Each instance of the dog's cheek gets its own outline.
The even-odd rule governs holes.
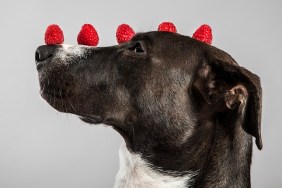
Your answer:
[[[132,104],[130,100],[130,94],[128,90],[123,86],[119,86],[115,88],[115,92],[110,97],[112,102],[111,102],[107,104],[106,117],[114,120],[115,121],[122,123],[126,123],[127,120],[133,110]]]

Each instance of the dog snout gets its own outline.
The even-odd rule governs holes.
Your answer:
[[[44,45],[40,46],[36,49],[35,56],[36,65],[38,70],[42,67],[43,64],[45,64],[44,62],[54,56],[55,53],[60,46],[54,45]]]

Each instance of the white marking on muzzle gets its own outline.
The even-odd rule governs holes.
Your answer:
[[[63,47],[66,52],[68,48],[73,46],[75,45],[63,44],[62,43],[62,47]]]
[[[83,46],[78,45],[74,45],[62,44],[62,47],[64,47],[60,49],[57,55],[58,55],[58,59],[59,58],[63,61],[71,60],[71,59],[79,57],[80,58],[84,57],[85,55],[85,48],[81,47]]]

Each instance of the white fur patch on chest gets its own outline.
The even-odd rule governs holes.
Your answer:
[[[116,178],[115,188],[184,188],[188,186],[189,180],[194,176],[191,174],[185,176],[175,177],[161,174],[160,172],[156,171],[149,166],[148,162],[141,158],[140,154],[135,154],[130,152],[126,147],[125,142],[121,146],[119,153],[120,161],[120,168]]]

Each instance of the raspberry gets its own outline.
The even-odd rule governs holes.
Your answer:
[[[160,24],[158,28],[158,31],[164,31],[176,33],[177,31],[177,30],[174,24],[170,22],[164,22]]]
[[[119,44],[129,41],[135,34],[134,30],[128,25],[126,24],[122,24],[118,26],[116,33],[116,37],[117,41]]]
[[[53,25],[49,25],[46,30],[45,35],[45,42],[47,45],[56,44],[62,44],[64,41],[64,37],[63,32],[59,26],[55,24],[51,24]]]
[[[77,40],[78,44],[92,46],[97,46],[99,42],[99,37],[97,32],[94,27],[90,24],[84,24],[81,29],[77,37]]]
[[[206,43],[208,44],[212,44],[212,38],[213,38],[212,34],[212,30],[210,26],[205,24],[201,26],[194,32],[194,33],[192,37],[196,39]]]

